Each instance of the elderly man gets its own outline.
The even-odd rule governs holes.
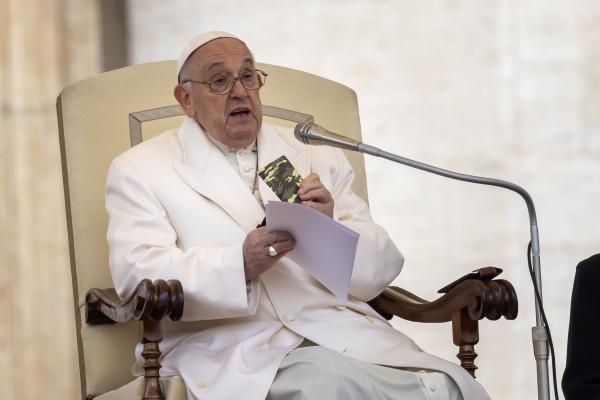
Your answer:
[[[201,399],[488,399],[483,389],[460,367],[425,353],[406,336],[395,330],[365,303],[381,292],[399,273],[404,259],[382,228],[371,221],[367,205],[350,190],[353,172],[341,151],[325,147],[308,147],[294,140],[292,131],[263,123],[259,90],[266,80],[264,74],[255,68],[254,57],[242,40],[223,32],[208,32],[192,40],[179,57],[179,82],[173,93],[187,115],[179,129],[163,133],[115,158],[108,175],[106,202],[109,219],[108,237],[111,270],[117,292],[126,296],[142,278],[180,279],[186,298],[183,321],[167,325],[163,345],[162,373],[182,376],[190,398]],[[343,303],[299,266],[284,256],[295,247],[294,238],[285,232],[269,232],[259,225],[264,217],[264,203],[277,197],[257,176],[257,169],[276,159],[284,154],[305,178],[298,192],[302,205],[316,209],[360,234],[348,299]]]

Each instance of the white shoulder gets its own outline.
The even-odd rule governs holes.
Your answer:
[[[177,161],[181,161],[183,152],[177,129],[172,129],[146,140],[122,153],[115,158],[115,163],[120,159],[125,159],[139,168],[144,169],[153,165],[163,165],[167,164],[171,165]]]

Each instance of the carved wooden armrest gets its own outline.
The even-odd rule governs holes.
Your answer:
[[[107,289],[90,289],[86,296],[86,323],[91,325],[121,323],[133,320],[143,320],[143,337],[142,342],[144,346],[142,354],[144,358],[145,382],[144,400],[151,399],[165,399],[159,386],[160,354],[159,344],[162,339],[161,321],[166,317],[174,321],[180,320],[183,314],[184,300],[183,288],[179,280],[157,280],[153,282],[148,279],[143,279],[138,285],[132,294],[122,302],[113,288]]]
[[[518,302],[516,293],[511,283],[505,280],[493,279],[503,271],[499,268],[487,267],[474,271],[438,291],[444,293],[439,299],[429,302],[403,289],[396,287],[389,287],[377,297],[368,303],[385,318],[390,319],[394,315],[404,319],[417,322],[436,323],[452,321],[453,341],[459,348],[458,356],[462,366],[474,377],[476,368],[474,361],[477,355],[474,350],[474,345],[479,341],[478,330],[478,321],[484,318],[496,320],[503,316],[509,320],[515,319],[518,313]]]

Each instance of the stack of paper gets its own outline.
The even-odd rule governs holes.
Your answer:
[[[267,231],[287,231],[296,239],[296,247],[285,256],[290,259],[306,270],[342,301],[346,301],[358,243],[359,234],[320,212],[302,205],[285,202],[269,201],[266,208]]]

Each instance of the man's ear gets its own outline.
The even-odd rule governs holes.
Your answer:
[[[174,89],[174,96],[184,111],[186,115],[191,118],[196,118],[196,113],[194,106],[193,108],[192,100],[190,95],[184,86],[184,84],[177,84]]]

